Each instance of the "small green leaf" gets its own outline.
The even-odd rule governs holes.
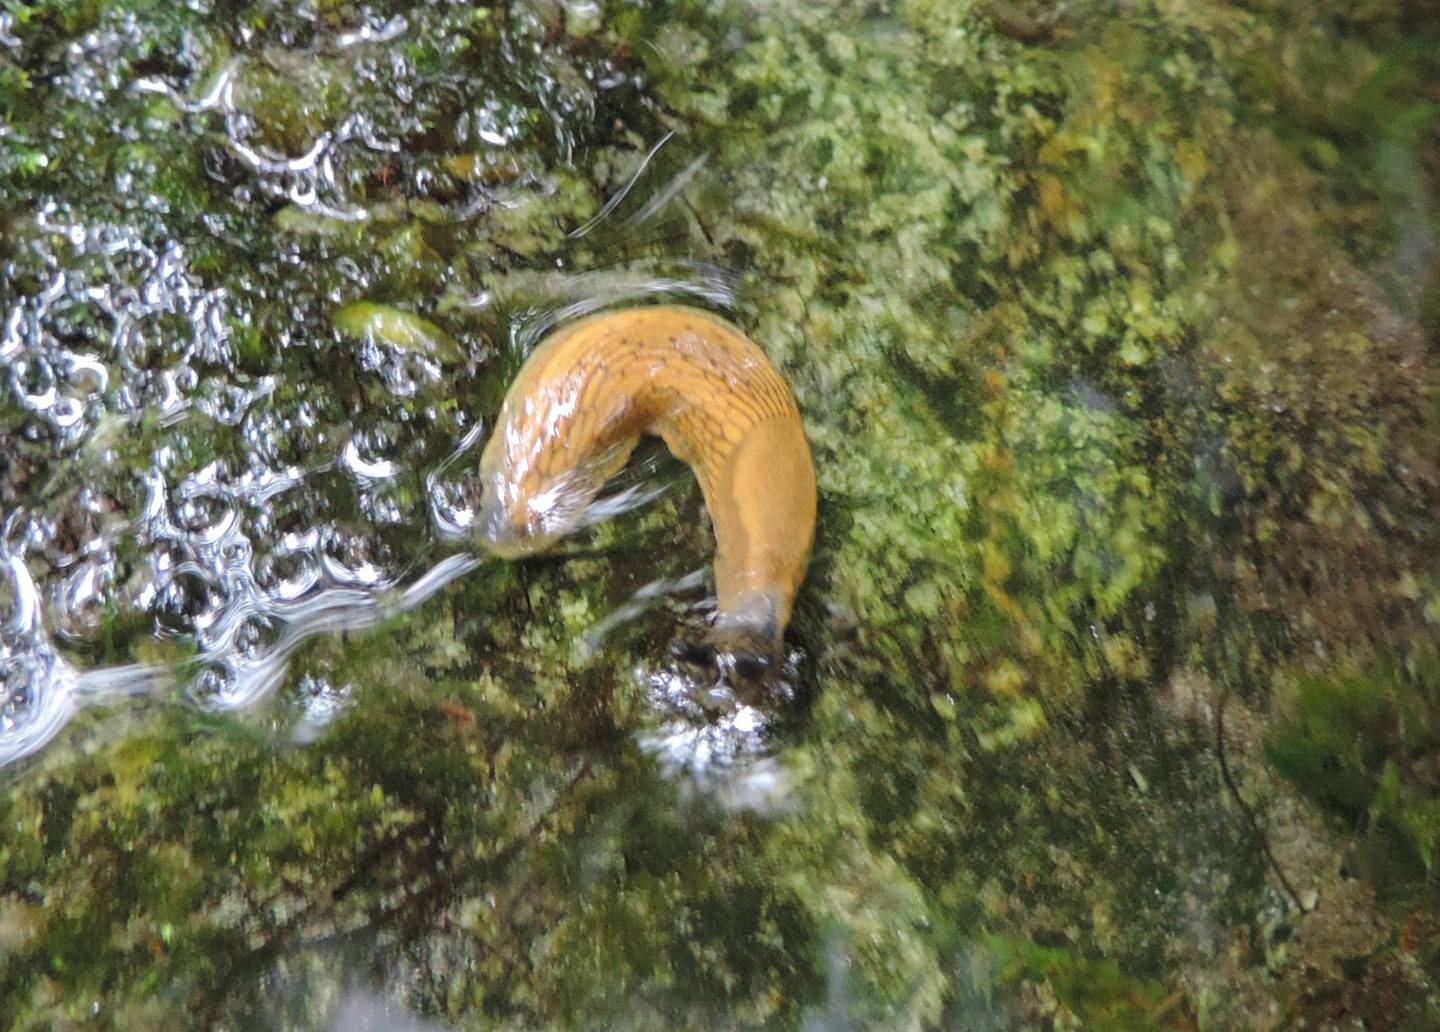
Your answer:
[[[338,309],[333,320],[335,327],[344,334],[359,339],[364,339],[435,358],[448,363],[461,361],[465,352],[456,341],[436,325],[413,313],[395,307],[369,302],[355,302]]]

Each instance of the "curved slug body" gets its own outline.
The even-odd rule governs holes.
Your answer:
[[[778,639],[789,619],[793,599],[805,572],[814,531],[817,491],[811,455],[792,393],[760,349],[730,324],[694,308],[665,306],[628,309],[587,318],[553,332],[528,358],[506,396],[497,423],[479,462],[485,490],[476,527],[483,544],[500,555],[517,556],[538,552],[575,527],[601,488],[624,464],[643,433],[657,434],[695,473],[713,523],[716,540],[717,627]]]

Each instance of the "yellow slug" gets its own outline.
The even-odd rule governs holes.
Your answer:
[[[505,557],[533,554],[574,528],[605,482],[623,466],[643,433],[656,434],[695,473],[712,521],[716,540],[717,632],[775,643],[782,634],[808,561],[816,514],[816,484],[810,451],[792,393],[761,350],[733,326],[700,310],[678,306],[632,308],[589,317],[553,332],[528,358],[508,392],[480,462],[484,493],[476,524],[482,543]]]

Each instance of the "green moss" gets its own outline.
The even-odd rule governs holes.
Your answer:
[[[327,3],[311,18],[269,5],[210,15],[145,5],[47,5],[26,17],[27,47],[0,84],[8,168],[46,156],[45,187],[88,221],[133,226],[147,242],[184,241],[195,281],[228,299],[227,363],[276,381],[237,430],[221,419],[141,420],[99,453],[56,464],[41,441],[16,443],[55,513],[90,479],[132,520],[142,500],[125,478],[163,449],[172,471],[311,463],[357,430],[390,438],[418,470],[446,455],[462,429],[492,416],[520,354],[474,347],[476,366],[395,398],[346,336],[447,355],[454,341],[406,309],[434,312],[458,340],[506,341],[515,321],[571,295],[571,270],[648,275],[656,260],[714,260],[737,274],[739,319],[794,386],[816,454],[822,504],[815,559],[793,622],[807,706],[776,718],[770,807],[749,812],[664,769],[644,744],[665,729],[644,681],[684,613],[659,605],[582,655],[575,641],[645,582],[707,565],[713,546],[693,483],[577,542],[571,553],[483,567],[407,620],[301,649],[284,693],[253,715],[199,719],[179,706],[89,712],[0,796],[0,1012],[21,1028],[82,1019],[92,1000],[116,1023],[315,1028],[358,979],[456,1027],[1215,1027],[1327,1005],[1417,1022],[1433,1018],[1434,941],[1402,949],[1391,909],[1433,915],[1435,681],[1424,650],[1440,601],[1434,530],[1437,411],[1419,333],[1370,268],[1398,214],[1434,204],[1418,184],[1430,103],[1406,96],[1429,60],[1395,41],[1403,6],[1139,3],[1122,22],[1095,7],[1027,28],[1034,4],[738,5],[719,1],[605,6],[598,21],[551,4],[407,10],[407,32],[389,45],[347,50],[315,42],[362,12]],[[114,44],[119,79],[162,73],[192,86],[238,56],[255,141],[294,155],[350,111],[364,111],[396,147],[346,144],[327,190],[368,217],[344,222],[225,157],[219,113],[182,114],[156,96],[71,97],[43,69],[83,32],[114,32],[128,10],[146,30]],[[1228,745],[1241,798],[1291,818],[1275,848],[1302,887],[1324,882],[1348,849],[1385,894],[1332,893],[1317,917],[1289,908],[1217,765],[1211,724],[1220,684],[1236,685]],[[51,240],[25,221],[38,188],[31,174],[0,177],[16,287],[39,290]],[[361,501],[345,477],[320,475],[272,502],[277,525],[354,518]],[[572,238],[672,128],[649,173],[661,181],[710,155],[674,205],[644,219],[653,179],[591,232]],[[318,741],[298,747],[314,692],[348,700]],[[107,663],[154,650],[116,620],[103,649]],[[1382,931],[1354,948],[1317,949],[1334,923]],[[422,554],[413,528],[376,534],[397,562]],[[481,111],[512,136],[504,148],[458,131]],[[417,474],[391,500],[424,520]],[[1400,151],[1373,152],[1360,130],[1373,122]]]
[[[1120,1032],[1185,1027],[1186,1020],[1174,1010],[1179,999],[1167,995],[1162,985],[1128,977],[1111,961],[1090,961],[1067,950],[1043,947],[1036,944],[993,937],[985,944],[995,966],[996,981],[1001,984],[1038,983],[1053,991],[1057,1004],[1056,1021],[1078,1021],[1082,1028]]]
[[[1382,841],[1403,847],[1383,850],[1394,870],[1377,873],[1379,880],[1389,881],[1416,862],[1427,876],[1436,863],[1436,846],[1440,839],[1440,810],[1436,807],[1437,787],[1432,762],[1440,732],[1440,684],[1433,656],[1412,665],[1391,659],[1362,667],[1349,666],[1323,676],[1303,675],[1295,679],[1292,717],[1274,727],[1267,749],[1271,762],[1306,792],[1349,822],[1365,822]]]

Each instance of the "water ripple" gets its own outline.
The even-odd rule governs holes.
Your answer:
[[[401,168],[433,225],[447,228],[557,191],[538,163],[499,164],[493,183],[478,172],[448,194],[432,192],[434,170],[405,152],[420,126],[412,109],[454,89],[460,103],[446,151],[488,157],[553,129],[558,153],[574,153],[576,124],[593,115],[596,79],[551,77],[530,100],[469,94],[466,83],[426,79],[391,42],[449,15],[375,16],[341,29],[298,13],[266,47],[205,47],[135,69],[147,43],[135,17],[116,10],[64,48],[53,85],[60,93],[113,119],[130,144],[163,121],[169,136],[202,153],[195,169],[218,194],[213,209],[193,217],[154,184],[165,157],[139,145],[102,180],[116,195],[94,205],[46,180],[8,224],[0,283],[0,414],[8,445],[0,459],[0,494],[7,508],[0,555],[0,767],[36,753],[87,708],[117,704],[183,704],[207,711],[249,710],[277,694],[296,649],[315,635],[364,629],[411,610],[480,563],[464,549],[473,524],[482,420],[454,403],[456,375],[473,376],[492,350],[469,346],[463,374],[435,357],[381,341],[328,338],[326,311],[385,278],[361,251],[331,252],[336,278],[312,289],[324,272],[291,233],[264,237],[276,254],[245,253],[243,275],[225,269],[257,214],[267,227],[277,207],[353,224],[322,231],[364,234],[411,218],[387,178]],[[616,304],[666,297],[734,310],[735,277],[714,264],[667,258],[571,274],[546,261],[537,272],[453,282],[455,323],[504,318],[514,349],[525,352],[558,323]],[[603,229],[625,233],[664,214],[705,164],[665,135],[650,148],[609,203],[569,238],[592,251]],[[329,62],[384,90],[336,90],[336,107],[307,106],[286,133],[264,122],[265,88]],[[347,703],[351,690],[308,671],[288,687],[303,713],[298,738],[316,735]],[[588,523],[646,504],[667,486],[649,467],[594,506]],[[597,625],[589,645],[666,593],[693,590],[691,579],[659,583]],[[147,639],[190,655],[173,663],[125,663]],[[0,47],[19,47],[13,15],[0,11]],[[331,241],[303,221],[307,241]],[[551,119],[532,126],[536,102]]]

